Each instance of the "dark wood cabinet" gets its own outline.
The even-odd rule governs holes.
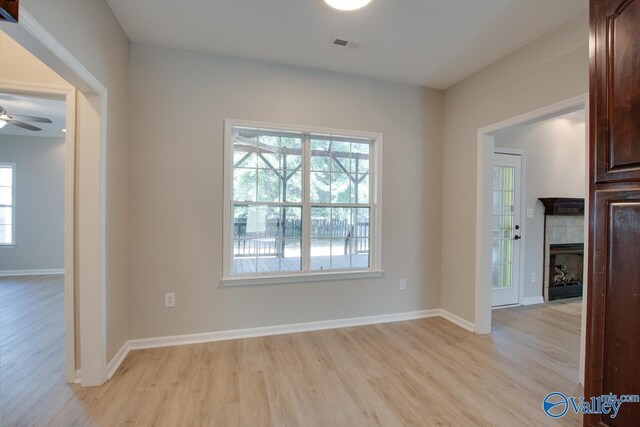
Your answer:
[[[640,394],[640,364],[638,360],[640,349],[640,0],[591,0],[590,9],[591,48],[590,55],[590,218],[587,338],[585,398],[609,394]],[[624,403],[615,419],[607,415],[592,414],[585,417],[585,424],[589,426],[640,426],[640,404]]]
[[[4,21],[5,22],[12,22],[14,23],[18,21],[19,9],[19,0],[0,0],[0,22]]]
[[[638,100],[640,96],[640,21],[640,0],[593,0],[591,10],[592,18],[592,53],[591,63],[592,73],[598,77],[591,80],[592,135],[597,143],[593,147],[595,151],[595,176],[598,183],[631,180],[640,180],[640,104]]]

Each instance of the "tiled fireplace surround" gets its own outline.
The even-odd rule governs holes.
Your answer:
[[[573,244],[580,243],[584,244],[584,231],[585,221],[584,216],[577,216],[549,215],[546,218],[545,235],[544,260],[544,302],[548,301],[549,276],[550,250],[550,245],[561,244]]]

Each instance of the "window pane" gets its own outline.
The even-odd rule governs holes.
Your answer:
[[[274,171],[278,171],[283,169],[282,160],[283,159],[280,153],[280,149],[278,146],[273,148],[259,148],[258,164],[258,168],[263,169],[269,169]]]
[[[302,267],[301,248],[301,240],[286,239],[284,245],[284,255],[281,261],[280,267],[280,271],[301,271]]]
[[[311,139],[311,159],[310,170],[313,171],[327,171],[327,172],[331,170],[330,159],[330,153],[329,149],[330,143],[329,141],[319,140],[315,140]]]
[[[310,199],[312,203],[331,203],[331,174],[327,172],[310,172]]]
[[[249,206],[235,206],[234,211],[234,274],[264,273],[286,271],[301,271],[301,254],[300,245],[302,233],[302,207],[289,207],[285,208],[247,205]]]
[[[331,190],[331,203],[350,203],[351,195],[351,181],[349,175],[342,173],[332,173]]]
[[[354,223],[352,236],[349,247],[351,255],[351,260],[352,268],[364,269],[369,268],[370,264],[370,208],[359,208],[354,210]]]
[[[12,205],[12,188],[10,187],[0,187],[0,205]]]
[[[12,230],[12,226],[10,225],[0,225],[0,244],[12,244],[13,242]]]
[[[331,236],[331,208],[311,208],[311,238],[326,238]]]
[[[298,240],[302,238],[302,209],[299,207],[287,207],[281,209],[281,221],[283,225],[283,229],[282,234],[283,238],[289,238],[298,239]]]
[[[285,175],[283,182],[283,201],[290,203],[298,203],[302,201],[302,172],[292,172],[286,171],[287,175]]]
[[[351,173],[351,144],[347,142],[339,142],[333,141],[331,144],[331,156],[333,160],[332,167],[332,172],[338,172]]]
[[[1,207],[0,210],[0,225],[7,225],[12,224],[12,208],[10,207]]]
[[[369,176],[368,175],[363,178],[363,180],[356,186],[352,196],[352,203],[361,204],[369,204],[369,191],[370,187],[369,180]]]
[[[258,201],[265,202],[278,202],[280,197],[280,179],[273,170],[263,169],[258,169],[258,187],[257,191]]]
[[[258,172],[254,169],[236,169],[234,172],[234,192],[233,199],[236,201],[256,201],[256,187],[257,183],[256,178]]]
[[[327,239],[312,239],[311,244],[311,270],[330,270],[331,266],[331,240]]]
[[[336,238],[340,238],[345,239],[351,235],[353,230],[351,226],[352,222],[351,220],[352,212],[352,208],[332,208],[332,219],[331,217],[332,230],[331,237]]]
[[[1,168],[0,169],[0,186],[4,186],[11,187],[13,184],[12,180],[13,176],[12,168],[3,167]]]
[[[234,167],[237,168],[252,168],[252,169],[257,167],[257,155],[254,147],[242,147],[242,148],[234,152]]]

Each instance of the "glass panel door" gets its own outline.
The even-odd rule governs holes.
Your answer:
[[[513,286],[513,279],[512,275],[513,267],[513,249],[512,249],[514,225],[514,217],[515,211],[514,207],[515,191],[515,168],[512,166],[494,166],[493,194],[493,240],[492,269],[492,288],[509,288]]]

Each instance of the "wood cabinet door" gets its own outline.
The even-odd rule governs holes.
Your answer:
[[[595,153],[595,169],[597,182],[608,182],[632,180],[640,180],[640,42],[640,0],[592,0],[591,11],[591,26],[592,38],[591,59],[592,77],[590,87],[592,112],[594,113],[591,131],[597,142],[594,147]]]
[[[585,399],[603,395],[640,394],[640,56],[640,0],[590,0],[590,27],[591,35],[590,68],[590,214],[588,302]],[[615,419],[605,414],[585,415],[585,424],[589,426],[640,426],[640,403],[623,403]]]
[[[590,321],[588,332],[587,377],[585,398],[607,394],[640,394],[640,187],[621,190],[606,190],[596,191],[593,198],[592,222],[596,224],[595,232],[591,237],[591,285],[589,289],[589,308],[588,317]],[[619,415],[614,420],[607,415],[590,417],[588,425],[640,426],[640,403],[626,403],[621,405]]]
[[[9,22],[16,23],[18,20],[19,4],[19,0],[0,0],[0,22]]]

